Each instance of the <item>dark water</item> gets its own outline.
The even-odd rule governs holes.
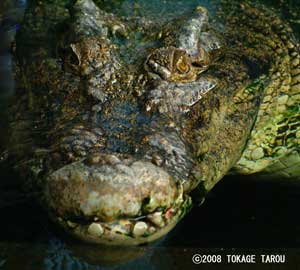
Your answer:
[[[300,197],[300,182],[261,181],[241,177],[224,179],[215,187],[201,207],[195,207],[177,227],[163,240],[151,246],[146,246],[130,248],[111,248],[88,245],[69,239],[50,223],[45,214],[31,199],[20,191],[17,177],[5,167],[5,163],[0,163],[0,269],[52,270],[109,269],[230,269],[300,269],[300,217],[299,213]],[[0,0],[0,109],[0,119],[1,141],[6,129],[6,124],[5,120],[7,103],[14,90],[14,83],[11,74],[11,62],[8,48],[22,18],[22,12],[25,2],[20,0]],[[135,13],[146,16],[153,16],[158,12],[171,16],[176,12],[191,8],[200,3],[209,6],[209,1],[173,1],[169,0],[163,1],[114,1],[102,0],[102,4],[108,9],[115,8],[120,14],[131,15]],[[257,264],[232,265],[225,262],[226,254],[257,254]],[[219,265],[213,264],[194,265],[191,259],[194,253],[202,254],[221,255],[223,263]],[[282,254],[286,256],[286,262],[282,264],[261,264],[259,259],[261,254]],[[295,29],[297,29],[297,14],[291,17]],[[273,4],[279,9],[288,2],[282,3],[268,3]],[[287,4],[295,5],[295,1]],[[0,150],[4,150],[3,145]],[[0,157],[5,158],[5,154]]]
[[[0,269],[43,269],[48,270],[71,269],[194,269],[198,269],[199,265],[194,265],[191,260],[193,254],[221,254],[224,262],[226,254],[257,254],[257,258],[262,254],[285,254],[287,262],[282,265],[265,265],[258,263],[254,265],[239,265],[239,269],[293,269],[299,269],[300,263],[300,220],[298,208],[300,201],[300,183],[260,182],[254,180],[227,178],[216,186],[202,207],[194,208],[186,217],[166,238],[152,246],[113,249],[84,244],[65,237],[49,222],[46,216],[39,207],[29,200],[17,200],[15,189],[12,184],[3,186],[3,195],[12,192],[0,209],[1,220],[0,229]],[[205,269],[213,269],[218,265],[201,265]],[[223,262],[222,270],[233,266]]]

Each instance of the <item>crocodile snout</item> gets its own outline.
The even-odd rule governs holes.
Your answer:
[[[163,169],[145,160],[138,160],[111,154],[94,154],[85,159],[65,166],[49,175],[48,180],[45,186],[45,205],[49,207],[54,217],[61,220],[64,219],[68,225],[72,224],[74,227],[81,226],[81,233],[85,230],[87,234],[93,229],[98,228],[103,234],[103,228],[108,228],[106,238],[111,238],[111,232],[116,226],[120,227],[124,222],[131,223],[127,227],[132,227],[132,230],[127,232],[126,235],[136,234],[137,229],[143,225],[145,229],[141,235],[152,234],[147,231],[150,227],[153,232],[157,232],[160,228],[169,223],[174,223],[173,216],[179,217],[181,209],[180,209],[183,202],[183,191],[179,184]]]
[[[167,208],[171,207],[178,196],[178,189],[176,184],[172,178],[162,169],[149,162],[130,159],[119,159],[116,155],[101,154],[91,156],[85,160],[73,163],[62,168],[51,174],[47,183],[46,190],[46,198],[47,202],[59,215],[64,216],[87,219],[97,218],[102,221],[107,222],[123,217],[127,217],[132,218],[150,213],[159,208]]]

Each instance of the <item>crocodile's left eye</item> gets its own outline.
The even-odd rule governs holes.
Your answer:
[[[190,66],[188,61],[186,61],[186,58],[182,56],[182,57],[179,58],[176,64],[176,68],[179,73],[184,74],[189,72],[190,70]]]

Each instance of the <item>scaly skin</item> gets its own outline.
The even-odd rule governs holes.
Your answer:
[[[266,19],[263,12],[245,5],[244,8],[247,15],[247,21],[242,17],[240,21],[241,29],[235,29],[242,34],[245,27],[257,29],[262,35],[265,34],[267,38],[265,50],[273,51],[273,61],[275,64],[270,71],[270,80],[266,86],[255,125],[242,157],[235,167],[236,172],[244,174],[250,174],[258,172],[269,177],[290,178],[300,176],[300,158],[299,153],[300,135],[300,64],[299,45],[295,43],[295,38],[290,27],[282,23],[276,16],[269,15]],[[267,35],[270,31],[274,31],[276,35],[270,41]],[[258,37],[252,37],[253,43]],[[241,34],[239,39],[244,39]],[[262,18],[257,21],[256,18]]]
[[[53,220],[77,237],[90,242],[118,245],[129,245],[150,242],[162,236],[172,229],[189,208],[191,203],[190,193],[196,189],[200,200],[227,172],[251,173],[266,170],[271,165],[299,148],[299,124],[292,124],[299,115],[298,102],[299,91],[298,70],[299,49],[289,27],[285,25],[272,13],[248,3],[224,2],[216,13],[209,16],[206,9],[199,7],[191,13],[163,25],[141,18],[119,18],[96,7],[92,0],[79,0],[70,7],[70,14],[60,0],[53,3],[41,2],[28,10],[22,31],[18,34],[15,56],[16,79],[18,83],[17,97],[12,108],[10,151],[28,186],[40,192],[39,199]],[[275,155],[279,150],[277,142],[280,135],[279,125],[289,126],[291,130],[298,130],[290,142],[288,138],[281,143],[288,151]],[[142,37],[136,42],[136,32]],[[269,139],[277,143],[267,145]]]

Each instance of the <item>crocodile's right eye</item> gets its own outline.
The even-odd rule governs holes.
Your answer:
[[[70,46],[71,47],[63,48],[61,51],[61,55],[63,62],[63,66],[66,71],[79,72],[80,60],[78,56],[72,47]]]
[[[77,66],[78,66],[80,62],[77,56],[74,52],[73,50],[69,49],[68,57],[70,64]]]
[[[71,44],[71,46],[65,49],[65,62],[67,62],[67,63],[72,65],[77,66],[81,63],[80,62],[76,48],[74,48]]]

